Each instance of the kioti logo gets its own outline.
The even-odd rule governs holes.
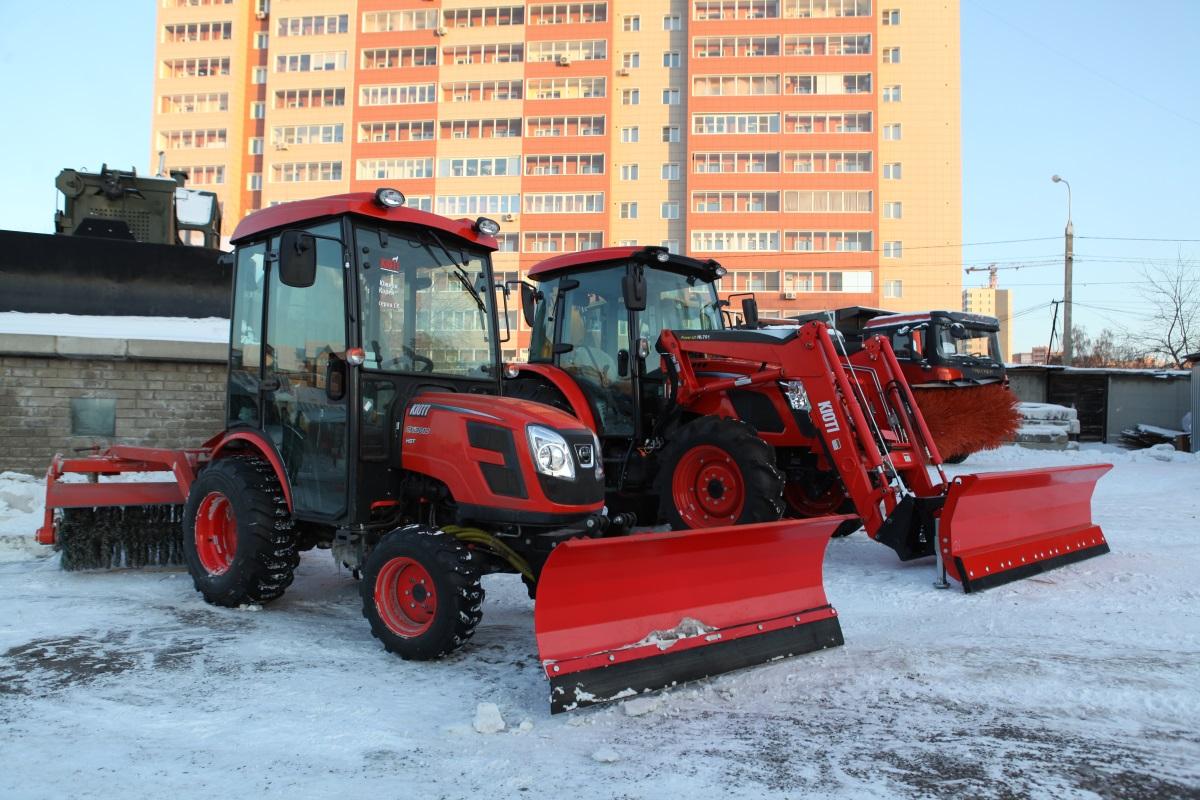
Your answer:
[[[818,410],[825,429],[827,433],[835,433],[840,431],[840,426],[831,401],[822,401],[818,403]]]

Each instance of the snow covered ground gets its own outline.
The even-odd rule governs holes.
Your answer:
[[[44,313],[0,312],[0,334],[38,334],[90,338],[112,338],[224,343],[229,341],[229,318],[195,318],[79,315]]]
[[[1051,452],[1005,448],[969,458],[960,472],[1111,460],[1117,467],[1100,482],[1094,506],[1114,553],[972,596],[931,588],[931,563],[898,564],[891,551],[859,534],[830,543],[825,569],[828,592],[841,617],[847,645],[617,705],[551,717],[533,640],[531,606],[520,583],[506,576],[488,579],[484,621],[467,649],[440,663],[406,663],[386,654],[368,634],[354,582],[323,552],[307,552],[289,594],[262,612],[206,607],[183,572],[61,573],[53,558],[34,557],[15,539],[0,540],[8,559],[0,572],[0,798],[285,796],[669,798],[934,797],[1198,797],[1200,789],[1200,459],[1163,450]],[[0,536],[31,532],[37,525],[40,482],[0,475]]]

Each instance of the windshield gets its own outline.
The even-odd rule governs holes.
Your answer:
[[[936,343],[939,356],[945,358],[960,356],[974,356],[988,358],[995,361],[1000,361],[1000,356],[997,332],[992,331],[964,328],[959,335],[966,338],[956,338],[949,326],[939,325]]]
[[[645,273],[647,288],[647,306],[640,316],[640,336],[649,338],[652,343],[657,340],[659,332],[664,329],[679,330],[718,330],[722,328],[717,292],[713,284],[695,276],[688,276],[659,269],[646,268]]]
[[[363,344],[366,355],[365,367],[396,372],[421,372],[477,378],[491,377],[495,360],[489,322],[493,292],[488,288],[490,256],[484,251],[464,246],[448,235],[435,236],[427,231],[384,229],[359,224],[356,231],[360,268]]]

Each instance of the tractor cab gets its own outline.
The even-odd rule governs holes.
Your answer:
[[[661,394],[662,376],[657,357],[650,358],[661,330],[723,330],[721,307],[714,282],[725,273],[715,261],[703,261],[672,254],[660,247],[615,247],[566,255],[541,262],[528,273],[537,286],[523,285],[521,308],[532,331],[529,352],[530,365],[551,365],[570,375],[586,397],[600,437],[639,438],[649,430],[647,415],[657,412],[656,397]]]
[[[998,335],[1000,322],[994,317],[955,311],[931,311],[917,313],[880,315],[867,320],[861,327],[860,338],[881,335],[889,338],[897,357],[906,368],[906,374],[913,387],[919,387],[930,383],[962,385],[978,385],[1005,381],[1005,373]]]

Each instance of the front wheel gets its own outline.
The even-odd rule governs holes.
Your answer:
[[[469,550],[454,538],[437,529],[419,525],[409,525],[386,534],[369,554],[362,574],[361,591],[364,617],[368,620],[373,635],[383,643],[385,649],[407,660],[427,660],[443,657],[470,640],[482,616],[481,608],[484,596],[479,569]]]
[[[774,467],[774,450],[759,437],[753,427],[739,420],[705,416],[683,426],[663,450],[659,460],[659,473],[656,487],[660,500],[660,519],[676,530],[756,523],[778,520],[783,512],[783,475]]]

